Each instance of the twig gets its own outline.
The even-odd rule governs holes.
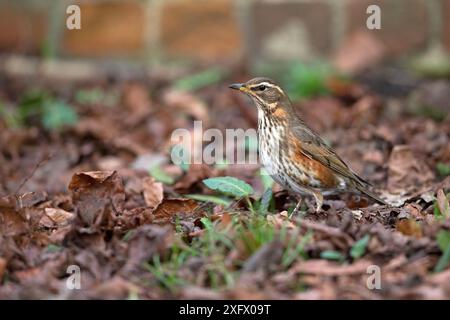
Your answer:
[[[18,193],[22,188],[34,175],[39,168],[45,163],[52,158],[53,154],[49,154],[38,162],[34,167],[30,174],[24,179],[15,191],[14,194],[15,195],[17,196]]]

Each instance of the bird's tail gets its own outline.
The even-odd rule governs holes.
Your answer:
[[[384,205],[390,205],[385,201],[381,199],[381,198],[371,191],[370,191],[363,187],[358,186],[357,189],[359,191],[365,195],[371,198],[377,202]]]

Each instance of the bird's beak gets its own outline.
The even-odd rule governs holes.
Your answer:
[[[245,88],[244,84],[240,83],[234,83],[236,84],[231,84],[229,87],[229,88],[237,90],[243,91],[244,87]]]

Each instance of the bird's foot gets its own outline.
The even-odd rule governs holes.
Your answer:
[[[294,209],[289,216],[289,219],[293,217],[292,216],[296,215],[300,210],[302,202],[303,199],[300,197],[297,204]]]
[[[323,203],[323,195],[319,192],[314,192],[313,195],[315,199],[316,203],[315,213],[317,213],[321,211]]]

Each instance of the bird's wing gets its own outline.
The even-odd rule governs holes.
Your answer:
[[[371,184],[360,177],[350,169],[347,165],[325,142],[325,141],[312,130],[304,125],[301,126],[294,126],[292,130],[293,133],[296,138],[300,139],[301,143],[301,152],[306,156],[311,159],[319,162],[336,173],[344,177],[356,182],[364,187]]]

